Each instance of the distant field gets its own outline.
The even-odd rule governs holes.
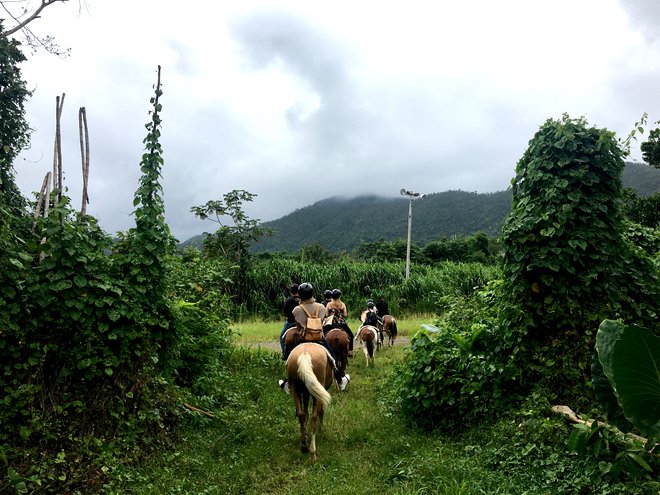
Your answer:
[[[283,320],[278,322],[271,321],[267,322],[257,319],[252,320],[248,320],[232,324],[231,326],[235,333],[235,342],[244,344],[277,341],[283,324]],[[422,324],[432,324],[434,320],[434,315],[430,314],[422,315],[411,315],[404,318],[397,318],[398,334],[401,337],[405,337],[409,338],[420,329]],[[360,325],[359,319],[349,319],[348,323],[354,334]]]

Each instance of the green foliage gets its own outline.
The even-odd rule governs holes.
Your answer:
[[[627,439],[595,422],[593,427],[582,425],[569,425],[558,416],[549,416],[549,404],[542,396],[532,395],[515,411],[509,413],[507,419],[499,422],[484,436],[480,427],[469,434],[474,437],[474,449],[481,454],[482,461],[493,470],[507,472],[517,486],[523,487],[519,493],[606,494],[640,494],[649,495],[658,490],[658,484],[654,479],[660,463],[643,450],[643,446]]]
[[[13,161],[20,151],[28,145],[31,130],[25,118],[25,103],[31,92],[27,89],[26,84],[21,78],[21,73],[18,66],[22,61],[26,60],[19,48],[19,43],[14,40],[10,40],[5,37],[0,37],[0,189],[2,205],[15,215],[20,215],[26,203],[14,181]],[[0,19],[0,31],[2,31],[2,19]]]
[[[605,320],[600,326],[597,334],[596,345],[599,360],[621,407],[627,419],[643,434],[655,439],[660,439],[660,356],[660,337],[654,335],[652,331],[638,326],[626,326],[613,320]]]
[[[399,239],[401,240],[387,241],[382,240],[373,242],[362,242],[355,251],[355,257],[362,261],[395,263],[406,259],[407,254],[407,240]],[[411,263],[416,264],[425,262],[424,255],[421,249],[415,243],[411,243]]]
[[[205,205],[192,207],[191,211],[202,220],[209,219],[220,224],[220,228],[213,234],[206,234],[203,243],[205,255],[210,258],[223,258],[237,264],[234,279],[236,286],[235,295],[239,304],[245,299],[248,288],[245,277],[250,268],[250,256],[248,249],[251,244],[271,234],[271,230],[260,225],[258,219],[249,219],[243,210],[243,202],[252,201],[256,195],[244,190],[233,190],[223,196],[223,201],[208,201]],[[221,220],[223,216],[229,216],[233,224],[229,226],[223,225]]]
[[[455,239],[440,239],[436,241],[432,241],[425,246],[422,251],[428,259],[435,262],[440,261],[467,262],[492,263],[496,260],[495,255],[496,241],[492,241],[484,232],[479,232],[474,235]]]
[[[645,162],[657,168],[660,168],[660,128],[657,128],[649,132],[648,140],[640,144],[640,149],[642,152],[642,156]]]
[[[660,193],[656,193],[648,196],[638,196],[633,189],[626,189],[624,192],[624,212],[627,218],[636,223],[649,228],[656,229],[660,228]]]
[[[52,205],[53,215],[37,222],[34,234],[20,237],[15,232],[26,232],[24,219],[12,214],[0,204],[0,245],[1,284],[0,331],[0,491],[74,492],[81,485],[94,492],[108,473],[168,443],[172,427],[181,413],[175,405],[179,397],[196,393],[207,394],[209,377],[216,377],[229,344],[227,299],[214,290],[196,290],[208,279],[227,280],[221,267],[196,280],[192,286],[184,284],[187,267],[170,257],[174,242],[165,223],[159,180],[162,161],[159,139],[160,87],[158,83],[141,166],[143,175],[135,196],[136,224],[116,245],[99,228],[94,217],[74,215],[65,196],[60,204]]]
[[[231,312],[231,302],[225,291],[232,281],[226,277],[227,266],[220,263],[200,259],[198,253],[191,251],[182,256],[173,257],[170,261],[168,273],[177,331],[177,338],[168,351],[168,366],[176,384],[189,389],[188,393],[200,396],[209,396],[215,393],[214,387],[208,387],[211,380],[222,366],[222,361],[230,350],[231,334],[229,327],[229,316]]]
[[[504,255],[504,276],[512,312],[508,317],[510,324],[529,326],[532,364],[543,358],[557,362],[557,368],[538,368],[550,388],[561,395],[569,392],[577,401],[583,392],[572,388],[587,383],[594,337],[598,322],[608,316],[629,317],[641,322],[654,321],[660,294],[658,272],[649,258],[642,255],[625,240],[623,218],[619,205],[621,190],[622,152],[611,132],[587,126],[585,119],[574,120],[565,115],[560,121],[549,120],[538,131],[518,164],[513,182],[513,205],[503,231]]]
[[[443,263],[435,267],[423,266],[415,267],[409,279],[405,279],[405,263],[391,263],[357,262],[347,258],[342,258],[333,263],[304,263],[287,258],[279,257],[256,261],[247,275],[246,281],[248,289],[241,312],[245,314],[257,313],[279,319],[283,302],[286,298],[291,283],[311,282],[316,290],[316,297],[320,298],[325,288],[341,288],[342,299],[347,305],[350,315],[358,317],[369,298],[376,299],[381,296],[388,302],[391,313],[396,315],[405,312],[430,313],[435,311],[440,296],[455,294],[470,294],[498,276],[499,271],[496,267],[474,264]]]
[[[412,424],[426,429],[466,427],[478,420],[495,415],[520,397],[516,393],[516,381],[523,377],[523,370],[518,368],[515,359],[519,337],[512,333],[503,339],[506,332],[498,326],[495,294],[502,285],[498,281],[469,296],[446,296],[441,299],[440,315],[436,327],[428,326],[412,338],[411,352],[407,354],[402,365],[397,370],[394,381],[398,395],[402,414]]]
[[[250,245],[271,234],[271,230],[260,225],[258,219],[249,219],[243,209],[243,202],[252,202],[256,195],[244,190],[233,190],[223,195],[223,201],[217,200],[208,201],[205,205],[191,207],[191,211],[202,220],[208,219],[220,224],[220,228],[213,234],[207,234],[204,240],[204,253],[210,257],[224,257],[240,264],[242,259],[248,255],[247,251]],[[228,216],[234,225],[223,225],[222,216]]]

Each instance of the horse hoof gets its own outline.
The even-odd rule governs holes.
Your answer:
[[[306,446],[301,446],[301,453],[305,454],[309,452],[309,448]]]

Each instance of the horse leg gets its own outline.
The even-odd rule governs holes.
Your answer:
[[[306,428],[307,419],[308,401],[309,397],[305,395],[301,396],[295,388],[292,392],[296,409],[296,415],[300,424],[300,435],[301,453],[308,453],[307,435]]]
[[[323,406],[321,401],[314,399],[312,408],[311,429],[311,434],[309,452],[311,461],[314,462],[317,460],[316,434],[322,421],[323,413]]]

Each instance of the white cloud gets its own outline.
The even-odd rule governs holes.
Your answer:
[[[16,164],[19,186],[26,192],[38,189],[52,162],[55,96],[67,92],[63,120],[66,179],[74,204],[79,204],[80,174],[77,113],[80,106],[87,108],[91,140],[90,211],[110,233],[131,227],[132,196],[136,187],[157,64],[162,65],[163,97],[164,192],[167,220],[180,240],[209,228],[189,213],[190,207],[216,198],[233,189],[247,189],[259,196],[245,208],[251,216],[268,221],[327,196],[371,193],[397,196],[401,187],[430,193],[453,189],[492,191],[505,189],[529,140],[544,121],[567,112],[625,136],[645,110],[654,121],[660,119],[660,93],[658,43],[660,12],[655,2],[599,0],[433,2],[418,0],[384,2],[248,1],[238,3],[93,0],[79,15],[77,2],[48,7],[34,29],[55,35],[61,45],[73,48],[71,57],[64,60],[39,52],[22,65],[24,77],[36,90],[28,105],[28,118],[35,130],[33,145]]]

